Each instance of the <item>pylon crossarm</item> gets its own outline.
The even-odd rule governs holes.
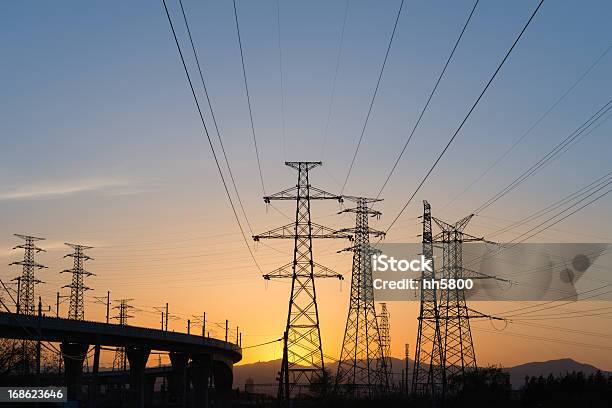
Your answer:
[[[295,235],[295,224],[289,224],[282,226],[252,237],[254,241],[258,241],[261,239],[290,239],[301,238],[305,239],[310,237],[315,238],[335,239],[336,238],[346,238],[350,239],[352,236],[346,233],[339,233],[335,230],[316,223],[311,223],[311,233],[309,234],[307,228],[302,233]]]
[[[255,235],[252,237],[254,241],[258,241],[263,238],[274,239],[282,239],[295,238],[295,229],[294,224],[289,224],[279,227],[273,229],[258,235]]]
[[[337,213],[339,214],[348,213],[367,214],[371,216],[372,217],[376,217],[378,218],[383,214],[379,211],[368,208],[364,209],[356,208],[347,208]]]
[[[294,274],[293,269],[293,263],[289,263],[278,268],[267,274],[263,275],[264,279],[267,280],[283,278],[293,278]],[[318,278],[335,278],[340,280],[344,280],[344,276],[326,267],[315,262],[314,265],[313,277]],[[300,273],[296,272],[295,277],[311,277],[310,272],[304,273]],[[309,271],[310,267],[306,270]]]
[[[347,200],[354,202],[358,202],[360,201],[366,204],[371,203],[383,201],[383,199],[377,198],[371,198],[359,197],[347,195],[343,195],[342,197]]]
[[[344,276],[328,268],[317,263],[315,263],[315,271],[314,276],[318,278],[335,278],[340,280],[344,280]]]
[[[97,275],[91,272],[84,270],[67,269],[65,270],[60,271],[60,273],[74,273],[79,274],[85,276],[97,276]]]
[[[361,251],[363,246],[363,244],[357,244],[337,251],[337,253],[346,252],[350,252]],[[382,250],[369,246],[370,247],[365,249],[365,250],[367,254],[372,255],[381,254]]]
[[[41,269],[45,269],[49,267],[40,264],[34,261],[16,261],[9,264],[10,265],[18,265],[34,267]]]
[[[337,238],[352,239],[352,235],[348,233],[342,232],[344,233],[339,233],[339,232],[331,228],[315,223],[311,223],[312,233],[312,238]]]
[[[71,253],[71,254],[64,255],[63,258],[71,257],[73,258],[77,258],[77,257],[83,260],[84,261],[89,260],[93,260],[95,259],[87,255]]]
[[[322,200],[326,199],[335,200],[339,202],[343,202],[343,196],[340,196],[323,190],[312,186],[309,187],[310,194],[309,198],[312,200]]]
[[[464,243],[469,242],[482,242],[495,245],[498,245],[498,243],[491,241],[485,240],[484,237],[478,237],[467,234],[462,232],[462,240]]]
[[[454,229],[454,226],[442,220],[435,217],[431,217],[431,220],[435,222],[441,230],[446,231],[450,231]]]
[[[298,188],[296,187],[291,187],[277,193],[268,196],[264,196],[263,198],[265,203],[270,203],[270,201],[275,200],[296,200],[297,198],[297,194]]]

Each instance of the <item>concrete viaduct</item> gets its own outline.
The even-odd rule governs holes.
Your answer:
[[[5,338],[54,342],[59,343],[64,363],[64,375],[69,401],[81,401],[81,397],[83,363],[90,345],[124,347],[129,363],[129,407],[144,408],[154,389],[144,374],[149,355],[152,350],[169,352],[172,368],[170,379],[170,390],[177,407],[187,407],[187,390],[191,388],[193,407],[209,407],[209,386],[214,387],[215,406],[229,405],[233,379],[233,364],[241,360],[243,350],[237,345],[216,339],[193,335],[132,326],[73,320],[53,317],[37,316],[0,312],[0,337]],[[93,394],[88,400],[96,402],[95,393],[99,391],[94,381]],[[190,385],[187,380],[189,369]]]

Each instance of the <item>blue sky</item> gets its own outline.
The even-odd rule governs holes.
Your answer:
[[[176,248],[182,261],[201,250],[187,244],[198,237],[229,233],[233,238],[211,238],[208,247],[230,242],[246,269],[253,270],[225,198],[171,35],[161,1],[99,2],[21,2],[5,2],[0,13],[1,81],[0,219],[4,233],[0,242],[7,250],[17,243],[11,233],[31,233],[48,237],[57,253],[48,260],[60,267],[63,241],[81,241],[107,247],[133,245],[141,252],[98,252],[99,285],[110,284],[121,272],[121,260],[135,257],[142,273],[147,270],[147,259],[162,259]],[[337,192],[347,171],[367,110],[400,1],[350,1],[327,143],[323,144],[345,1],[280,1],[281,41],[285,96],[285,139],[282,134],[276,1],[237,1],[257,135],[267,193],[294,185],[295,173],[282,164],[284,160],[325,160],[325,168],[312,173],[312,184]],[[546,1],[499,75],[431,177],[389,236],[389,240],[416,240],[421,199],[428,199],[436,210],[460,192],[525,131],[611,44],[612,3],[601,1]],[[404,7],[379,92],[346,192],[353,195],[375,195],[410,130],[473,4],[469,1],[407,2]],[[379,228],[385,228],[405,202],[469,108],[535,7],[537,1],[481,2],[434,99],[386,191]],[[260,232],[287,220],[263,206],[249,121],[231,1],[184,1],[232,168],[253,227]],[[440,215],[451,219],[463,217],[516,177],[612,97],[612,55],[611,51],[547,118],[493,171]],[[475,220],[472,233],[481,234],[537,210],[587,184],[610,170],[612,120],[607,122],[532,179],[482,214],[495,218]],[[603,240],[612,236],[609,218],[612,202],[608,197],[542,237],[548,241]],[[185,52],[190,54],[176,1],[168,0]],[[325,217],[338,209],[333,205],[321,206],[318,215]],[[324,222],[341,226],[351,218],[331,218]],[[235,283],[219,271],[210,273],[222,282]],[[17,272],[5,269],[2,276]],[[195,77],[191,56],[188,61]]]

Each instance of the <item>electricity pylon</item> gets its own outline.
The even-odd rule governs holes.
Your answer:
[[[420,311],[418,319],[418,327],[412,381],[412,393],[429,394],[435,399],[437,395],[445,393],[445,382],[444,355],[440,324],[440,317],[438,305],[438,294],[435,287],[424,289],[423,281],[436,279],[434,263],[431,206],[427,201],[423,201],[424,209],[422,220],[423,229],[422,238],[422,250],[424,258],[431,261],[431,270],[422,267],[420,291]]]
[[[390,323],[390,314],[388,311],[386,303],[381,303],[380,324],[380,328],[381,346],[383,354],[384,364],[387,373],[387,377],[389,386],[391,385],[392,381],[392,375],[391,346]]]
[[[468,308],[466,301],[465,289],[447,289],[442,293],[439,305],[440,318],[444,321],[441,327],[444,354],[445,374],[447,380],[458,374],[462,375],[471,370],[477,370],[476,358],[470,326],[470,318],[487,318],[498,319]],[[463,267],[463,242],[485,242],[484,238],[470,235],[464,232],[464,230],[474,215],[470,214],[452,225],[434,217],[434,221],[442,231],[433,238],[435,243],[441,243],[443,251],[443,265],[441,278],[450,279],[483,279],[496,278],[469,270]]]
[[[129,314],[129,310],[134,307],[128,304],[134,299],[120,299],[118,305],[113,307],[114,309],[118,309],[118,314],[112,318],[117,320],[119,325],[127,325],[128,319],[134,317]],[[113,364],[112,371],[118,370],[127,371],[127,359],[124,347],[120,347],[116,349]]]
[[[370,245],[370,236],[379,237],[385,236],[383,232],[370,228],[368,224],[369,217],[379,217],[381,213],[368,207],[371,202],[382,201],[377,199],[345,197],[356,202],[358,206],[341,211],[355,213],[356,217],[356,228],[343,229],[338,232],[354,235],[353,246],[344,250],[353,251],[350,301],[343,343],[336,378],[336,388],[354,397],[371,397],[389,389],[388,367],[382,338],[375,309],[372,274],[372,255],[376,252]]]
[[[34,259],[34,254],[41,252],[46,252],[45,250],[36,246],[35,242],[46,239],[37,237],[17,234],[13,234],[26,242],[13,248],[14,249],[24,249],[24,256],[23,261],[12,262],[10,265],[22,265],[22,276],[13,280],[18,280],[17,309],[17,313],[32,315],[36,314],[35,299],[35,285],[43,282],[35,277],[35,270],[48,267],[38,263]]]
[[[413,392],[431,394],[435,400],[440,393],[444,399],[447,388],[447,382],[453,377],[477,369],[476,359],[469,319],[477,318],[502,319],[481,313],[468,307],[466,302],[465,289],[459,289],[459,285],[455,285],[453,289],[436,290],[436,284],[426,290],[423,284],[424,280],[436,280],[435,268],[433,262],[433,243],[442,244],[443,262],[438,279],[488,279],[505,280],[463,267],[463,242],[489,242],[480,237],[476,237],[463,232],[474,215],[465,217],[455,223],[451,224],[431,216],[431,206],[424,200],[423,229],[423,254],[426,259],[432,259],[432,272],[423,271],[421,281],[421,308],[413,377]],[[432,234],[432,219],[441,231],[437,234]]]
[[[95,276],[93,273],[89,272],[84,269],[84,261],[94,259],[84,253],[85,250],[93,248],[94,247],[68,243],[64,244],[74,249],[73,253],[65,255],[64,258],[69,257],[73,257],[73,268],[61,271],[60,273],[72,273],[72,280],[70,285],[63,286],[63,288],[70,288],[70,302],[68,318],[76,320],[84,320],[84,292],[91,289],[84,285],[84,277]]]
[[[304,385],[325,387],[328,380],[325,370],[322,350],[318,308],[315,287],[315,278],[330,278],[343,279],[342,275],[314,262],[313,256],[312,239],[350,238],[348,234],[339,233],[330,228],[311,222],[311,200],[336,200],[342,203],[342,197],[310,186],[309,171],[314,168],[320,166],[322,162],[284,162],[299,173],[296,186],[263,198],[267,204],[274,200],[296,200],[295,222],[252,237],[256,241],[263,239],[294,239],[294,254],[292,262],[264,275],[264,279],[291,278],[291,293],[289,299],[287,321],[283,339],[283,356],[278,383],[278,399],[281,404],[290,399],[293,388]]]

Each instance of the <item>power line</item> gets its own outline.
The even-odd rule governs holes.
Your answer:
[[[489,238],[496,236],[517,228],[545,215],[586,193],[595,186],[595,188],[600,186],[608,181],[612,175],[612,171],[611,171],[587,185],[550,205],[524,218],[498,230],[489,235]]]
[[[442,210],[456,201],[457,199],[468,191],[491,171],[495,167],[509,155],[514,149],[518,145],[553,111],[594,68],[607,54],[612,49],[612,45],[607,47],[604,51],[570,87],[544,112],[519,138],[501,155],[487,168],[477,177],[462,191],[440,209]]]
[[[389,173],[385,181],[377,194],[376,198],[380,198],[381,194],[391,178],[407,147],[420,123],[445,73],[456,50],[462,38],[480,0],[476,0],[462,29],[442,70],[439,75],[433,88],[430,93],[426,102],[419,115],[417,120],[410,133],[405,143]]]
[[[426,181],[446,152],[478,104],[493,81],[510,55],[528,27],[539,10],[544,1],[545,0],[541,0],[522,29],[512,45],[483,89],[450,139],[422,180],[408,200],[385,232],[388,232],[393,226],[406,209]]]
[[[604,197],[612,191],[611,188],[603,193],[581,206],[557,220],[547,226],[541,230],[533,234],[518,242],[516,244],[523,242],[528,239],[538,234],[555,225],[588,206],[595,202]],[[578,204],[602,189],[612,183],[612,181],[607,182],[603,187],[588,195],[570,207],[564,210],[560,213],[548,219],[547,220],[519,236],[520,237],[525,235],[562,214],[564,212],[570,209],[577,204]]]
[[[605,181],[605,184],[600,185],[594,190],[584,197],[575,203],[558,212],[544,221],[516,237],[507,243],[512,245],[500,248],[497,252],[489,256],[490,257],[498,255],[505,250],[513,248],[531,238],[543,232],[597,201],[612,192],[612,188],[608,190],[562,217],[556,220],[555,219],[578,205],[592,196],[601,191],[609,185],[612,184],[612,179]],[[470,266],[474,264],[479,260],[485,258],[485,255],[481,255],[470,262]],[[536,232],[518,241],[516,240],[534,231]],[[552,220],[553,222],[545,226],[544,225]],[[536,230],[543,226],[545,227],[537,231]]]
[[[16,300],[10,292],[6,285],[3,281],[4,280],[0,279],[0,283],[1,283],[4,289],[7,293],[15,305],[17,304]]]
[[[476,214],[481,212],[489,207],[513,190],[539,170],[550,162],[554,160],[562,153],[571,147],[570,145],[588,130],[609,111],[612,109],[612,99],[611,99],[600,108],[576,129],[560,142],[556,145],[546,154],[530,167],[517,177],[509,184],[478,207],[474,212]],[[589,134],[609,118],[606,118],[593,128],[585,136]]]
[[[356,148],[350,164],[348,172],[343,184],[340,194],[343,193],[350,176],[352,170],[361,144],[363,139],[376,97],[388,58],[396,30],[403,6],[405,0],[402,0],[399,7],[390,39],[389,40],[384,58],[378,77],[374,92],[371,99],[367,113]]]
[[[517,333],[507,332],[497,330],[493,330],[481,328],[477,328],[474,330],[483,332],[492,333],[509,336],[534,340],[550,342],[559,344],[563,344],[576,346],[580,347],[595,348],[607,350],[612,350],[612,347],[600,345],[578,342],[570,341],[539,336],[529,335]]]
[[[335,71],[332,82],[332,86],[328,111],[327,118],[324,130],[323,136],[323,140],[321,152],[322,159],[324,159],[324,155],[327,142],[329,126],[330,126],[333,105],[335,100],[336,86],[339,69],[343,47],[345,31],[349,7],[350,1],[346,0],[345,5],[344,16],[341,30],[337,56],[336,60]]]
[[[280,338],[262,343],[254,345],[243,347],[242,346],[242,350],[247,349],[258,347],[262,346],[267,345],[278,342],[283,341],[283,337]]]
[[[179,0],[179,2],[193,53],[196,63],[203,88],[209,108],[216,132],[230,177],[238,202],[251,234],[253,234],[253,231],[242,202],[228,158],[224,146],[216,118],[205,82],[203,74],[189,25],[183,5],[182,0]]]
[[[258,270],[263,273],[256,259],[248,242],[236,210],[218,159],[207,127],[204,118],[187,66],[180,46],[172,20],[169,11],[167,7],[166,0],[162,0],[167,17],[179,54],[190,88],[202,124],[213,155],[214,160],[231,207],[235,218],[245,243],[250,254]]]
[[[254,146],[257,160],[258,167],[262,190],[265,196],[265,188],[259,153],[255,131],[252,110],[250,95],[249,91],[244,59],[242,42],[241,38],[239,25],[237,11],[236,2],[237,1],[233,0],[234,15],[238,41],[239,45],[242,68],[247,100],[252,133]]]
[[[573,299],[575,295],[574,294],[558,299],[549,301],[539,305],[533,306],[534,307],[542,306],[547,304],[551,304],[551,305],[533,310],[529,311],[530,310],[523,311],[520,313],[513,313],[506,316],[511,319],[517,316],[524,316],[524,315],[554,308],[573,302],[575,300],[571,300],[560,305],[556,303],[562,300],[571,298]],[[612,293],[612,289],[606,292],[593,294],[582,298],[584,300],[597,297],[606,294]],[[612,286],[609,284],[602,287],[580,293],[580,295],[593,291],[598,290],[602,288]],[[529,307],[521,308],[513,310],[518,311],[524,309],[529,309]]]

